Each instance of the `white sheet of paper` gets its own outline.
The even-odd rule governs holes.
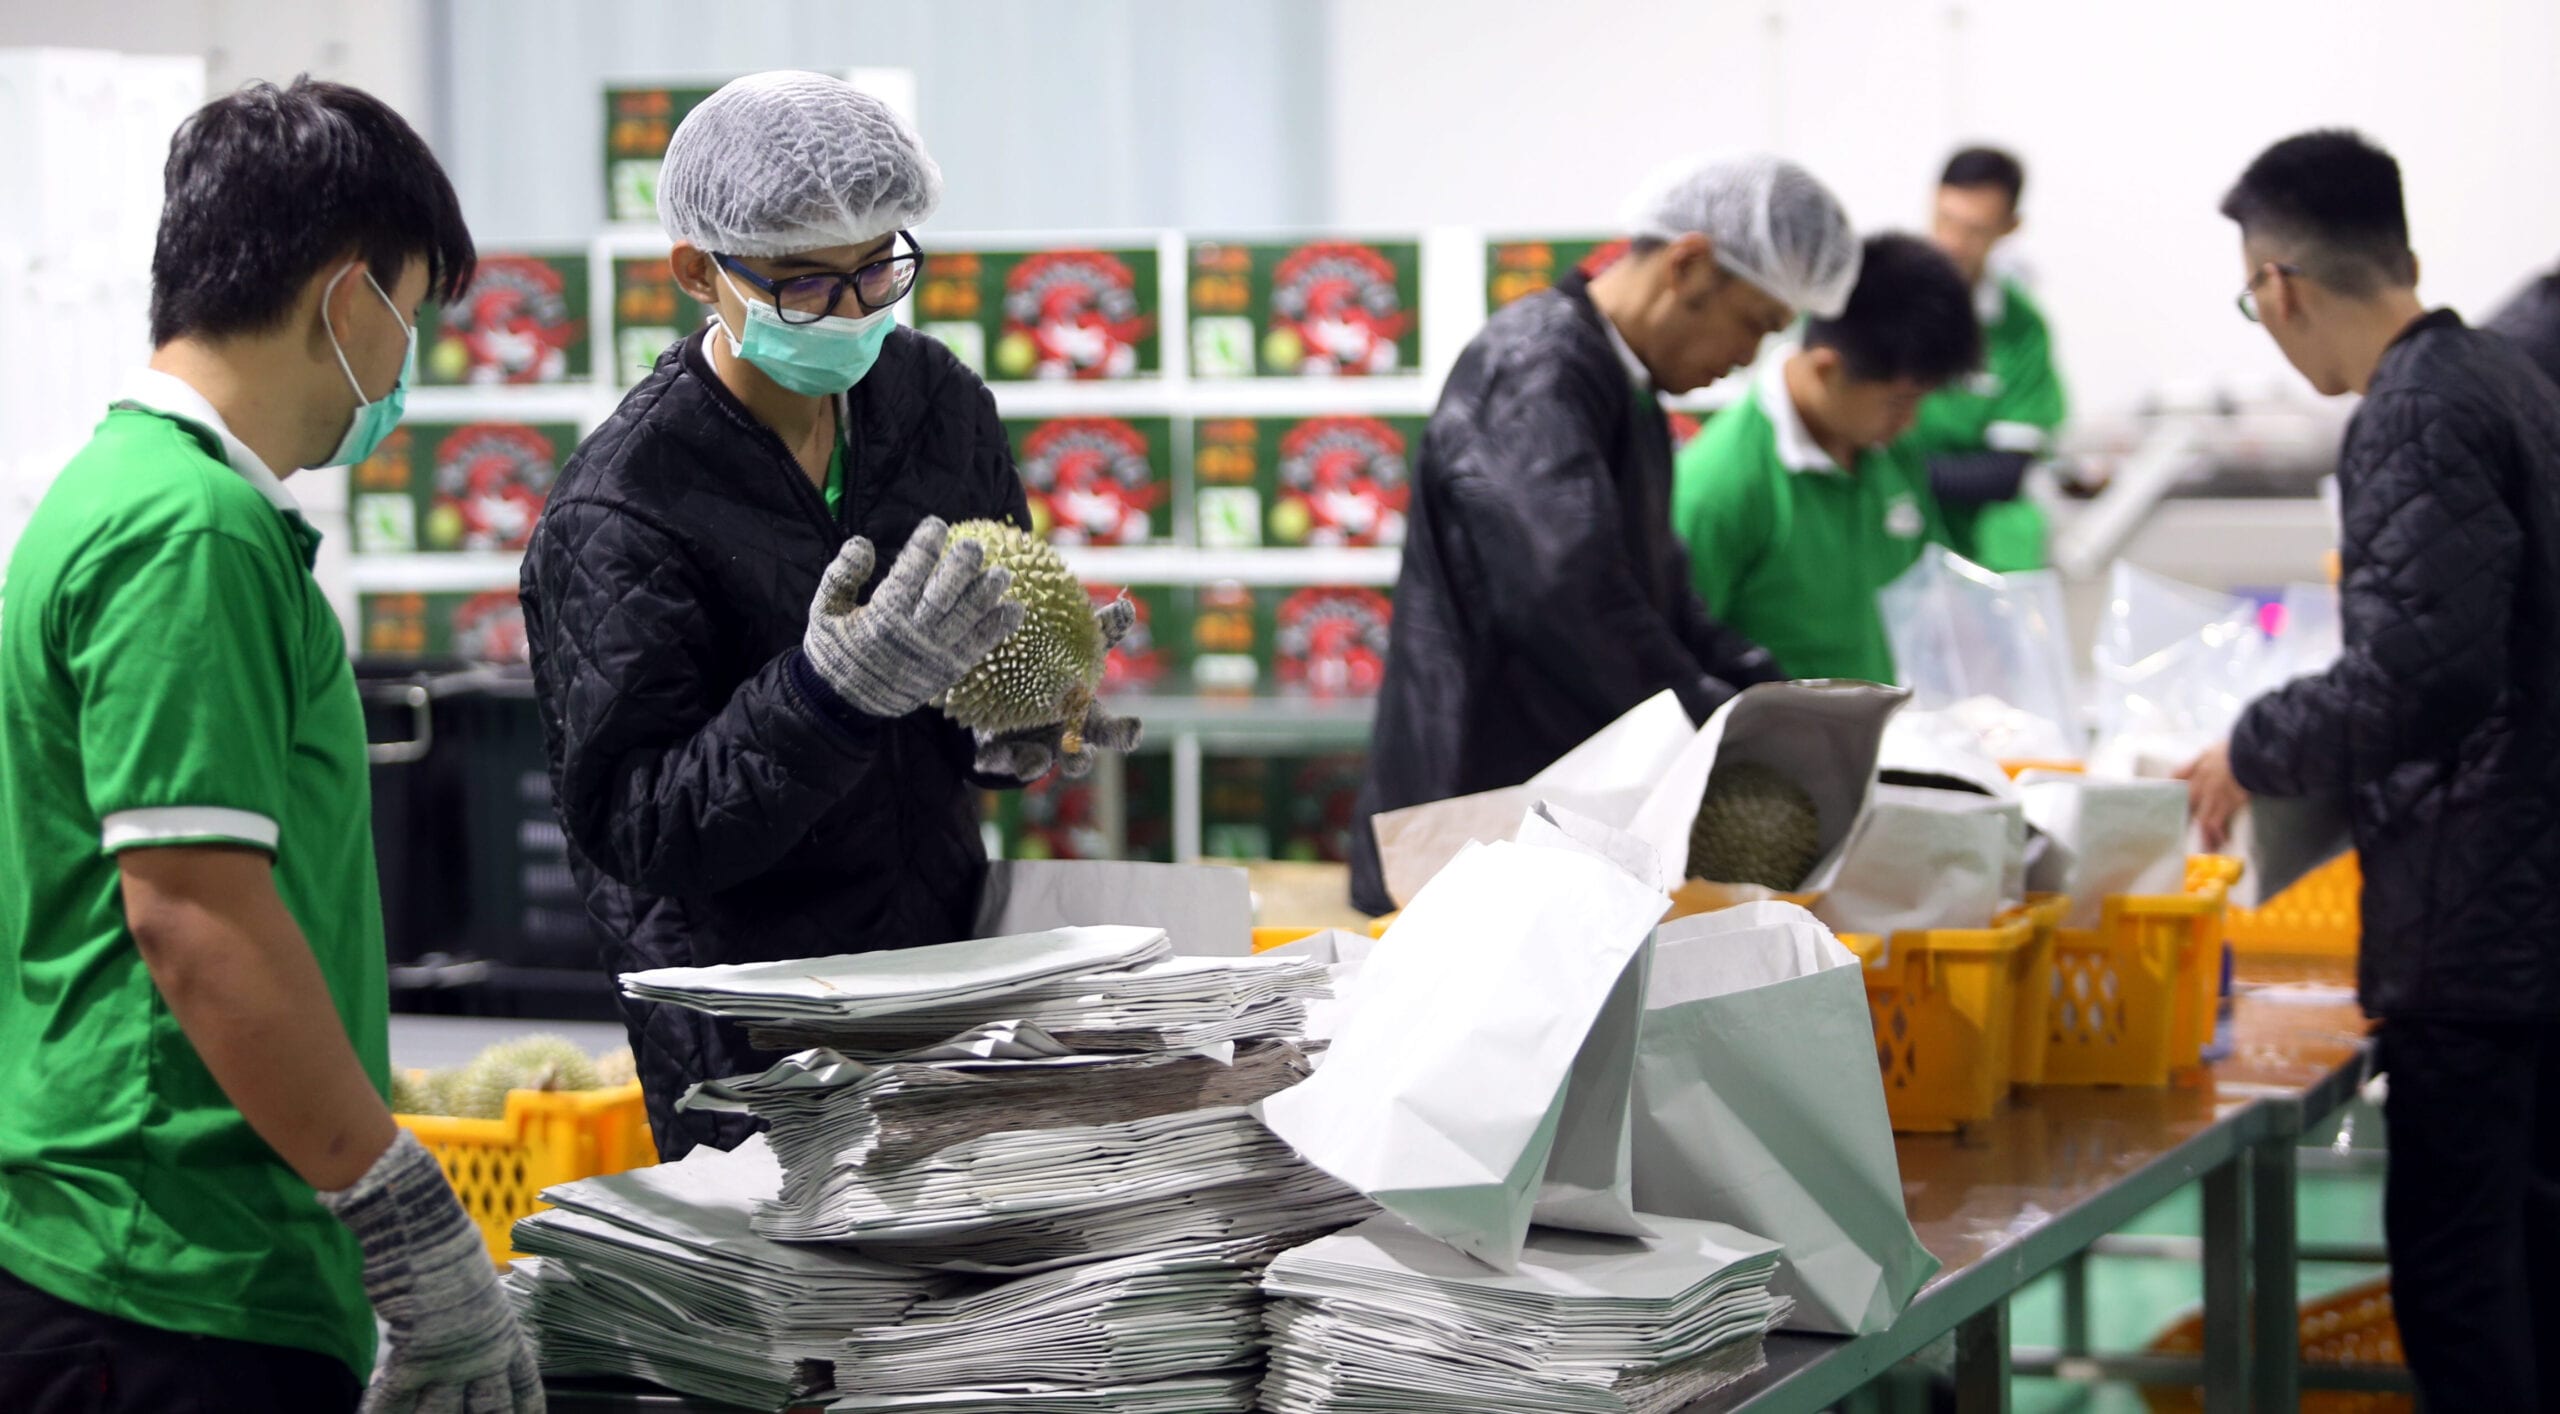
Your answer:
[[[976,930],[982,936],[1018,934],[1071,926],[1138,925],[1165,929],[1177,956],[1248,956],[1251,952],[1253,905],[1246,871],[1230,866],[1184,865],[1123,861],[1024,860],[991,862]]]

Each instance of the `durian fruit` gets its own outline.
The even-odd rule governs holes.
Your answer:
[[[1819,859],[1821,818],[1810,794],[1778,769],[1751,761],[1720,762],[1714,769],[1692,831],[1688,872],[1691,878],[1721,883],[1753,884],[1784,892],[1799,887]]]
[[[951,526],[945,550],[971,540],[982,545],[987,566],[1008,568],[1013,576],[1005,598],[1022,604],[1027,612],[1022,626],[948,692],[937,704],[957,723],[982,732],[1001,734],[1065,723],[1064,751],[1081,751],[1081,727],[1103,672],[1107,650],[1088,595],[1052,547],[1007,522],[977,520]]]
[[[392,1072],[388,1106],[394,1114],[430,1115],[438,1112],[430,1108],[429,1074],[421,1070],[395,1068]]]
[[[630,1047],[626,1045],[598,1057],[594,1063],[598,1086],[608,1088],[626,1085],[637,1079],[635,1057]]]
[[[485,1050],[460,1072],[453,1085],[451,1113],[464,1118],[501,1118],[505,1115],[506,1097],[513,1090],[564,1091],[599,1088],[594,1063],[573,1042],[553,1034],[536,1034],[501,1042]]]

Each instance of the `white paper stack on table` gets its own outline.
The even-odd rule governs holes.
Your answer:
[[[1283,1254],[1265,1274],[1271,1357],[1259,1407],[1277,1414],[1499,1409],[1541,1414],[1668,1414],[1749,1373],[1762,1364],[1762,1338],[1783,1313],[1766,1286],[1780,1259],[1778,1246],[1722,1224],[1647,1216],[1654,1238],[1623,1238],[1533,1228],[1513,1273],[1499,1272],[1387,1216]]]
[[[517,1223],[514,1244],[532,1258],[517,1262],[505,1279],[550,1374],[632,1376],[708,1399],[772,1408],[799,1394],[832,1387],[825,1364],[839,1358],[845,1331],[893,1325],[918,1302],[951,1295],[969,1280],[892,1265],[839,1248],[782,1244],[756,1235],[749,1226],[753,1209],[779,1189],[781,1170],[760,1136],[731,1154],[700,1147],[682,1161],[555,1187],[542,1196],[556,1206]]]
[[[1195,1391],[1189,1410],[1249,1410],[1253,1403],[1263,1327],[1257,1251],[1209,1247],[1175,1250],[1072,1267],[917,1306],[899,1323],[856,1332],[836,1357],[837,1382],[848,1398],[837,1408],[945,1407],[952,1399],[974,1397],[998,1409],[1014,1394],[1082,1390],[1106,1401],[1090,1407],[1125,1408],[1118,1390],[1153,1400],[1161,1380],[1210,1378],[1215,1386]]]
[[[824,1047],[865,1058],[906,1055],[977,1027],[996,1015],[1034,1028],[1078,1052],[1133,1052],[1184,1049],[1257,1037],[1302,1035],[1308,1002],[1329,997],[1329,975],[1320,962],[1302,957],[1177,957],[1106,973],[1082,973],[1026,985],[994,998],[850,1018],[764,1023],[750,1027],[750,1041],[761,1050]]]

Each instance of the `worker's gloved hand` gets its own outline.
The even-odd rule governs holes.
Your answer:
[[[948,527],[939,519],[928,519],[921,524],[867,606],[856,603],[874,565],[874,548],[861,537],[849,541],[824,576],[813,606],[802,650],[811,668],[846,704],[871,717],[905,717],[951,688],[1023,622],[1023,606],[1002,601],[1012,579],[1009,569],[985,569],[983,546],[967,540],[944,554]]]
[[[1124,753],[1135,749],[1143,737],[1143,724],[1137,717],[1116,717],[1097,702],[1089,705],[1077,725],[1074,741],[1069,742],[1066,722],[1002,735],[975,733],[978,749],[975,765],[979,774],[1017,779],[1027,784],[1040,780],[1056,768],[1071,780],[1090,774],[1097,750]]]
[[[545,1399],[535,1354],[502,1294],[488,1249],[434,1159],[412,1133],[405,1129],[357,1182],[344,1190],[317,1193],[319,1202],[353,1231],[362,1245],[364,1286],[376,1313],[388,1327],[387,1341],[362,1407],[363,1412],[450,1409],[499,1414],[543,1414]]]
[[[1075,742],[1068,742],[1068,722],[1006,734],[974,733],[978,747],[975,768],[980,774],[1033,782],[1045,777],[1054,769],[1062,769],[1070,780],[1089,775],[1097,749],[1125,753],[1139,745],[1144,727],[1136,717],[1114,717],[1098,702],[1089,705],[1076,724]],[[1135,624],[1136,605],[1124,594],[1094,613],[1106,649],[1117,646]]]

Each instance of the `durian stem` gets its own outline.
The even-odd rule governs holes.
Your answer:
[[[1064,722],[1061,739],[1061,753],[1068,756],[1083,755],[1085,748],[1082,727],[1086,715],[1094,700],[1093,693],[1081,688],[1070,693],[1067,702],[1068,712]]]

